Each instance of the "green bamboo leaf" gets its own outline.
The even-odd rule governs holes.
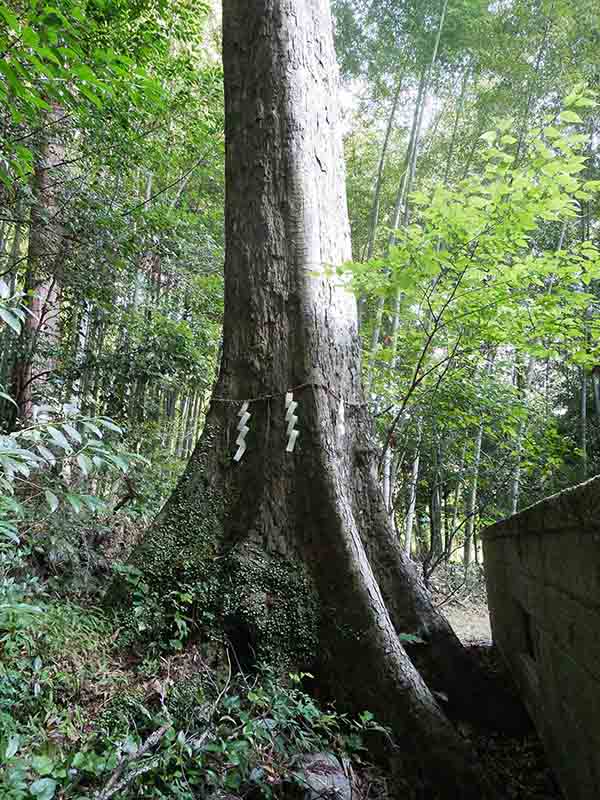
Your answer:
[[[25,45],[29,47],[36,47],[39,43],[39,35],[31,28],[27,27],[22,30],[21,34],[22,40]]]
[[[80,84],[78,88],[80,93],[93,103],[97,108],[102,109],[102,100],[84,84]]]
[[[122,429],[109,419],[104,417],[100,417],[102,418],[98,418],[98,423],[104,427],[115,432],[120,434],[122,433]]]
[[[129,464],[127,460],[123,457],[119,455],[112,453],[107,453],[105,458],[116,466],[120,468],[123,473],[127,472],[129,468]]]
[[[19,408],[17,404],[12,397],[5,392],[1,391],[0,392],[0,398],[1,398],[7,401],[12,404],[15,408]]]
[[[92,495],[81,495],[81,499],[86,506],[93,512],[105,510],[106,508],[106,503],[102,500]]]
[[[81,512],[82,508],[82,504],[81,500],[79,496],[71,493],[67,493],[66,498],[69,503],[77,515]]]
[[[48,462],[53,467],[56,463],[56,458],[52,452],[47,448],[43,445],[40,444],[36,445],[37,449],[46,462]]]
[[[20,27],[19,20],[4,4],[0,4],[0,14],[4,19],[9,27],[14,31],[19,31]]]
[[[82,420],[82,425],[89,430],[95,434],[99,439],[103,439],[103,433],[97,425],[92,422],[88,420]]]
[[[21,334],[21,322],[18,317],[13,311],[6,308],[7,307],[0,306],[0,318],[8,325],[9,325],[16,334]]]
[[[81,452],[76,459],[80,469],[86,478],[93,469],[93,464],[91,460],[88,456]]]
[[[70,438],[80,444],[82,443],[82,439],[81,435],[74,426],[69,423],[64,423],[62,426],[63,430],[68,434]]]
[[[66,438],[62,432],[56,428],[52,426],[47,426],[46,430],[49,433],[55,444],[67,452],[69,452],[72,450],[71,446]]]
[[[49,507],[51,513],[55,512],[59,506],[59,499],[54,493],[49,490],[45,490],[45,497]]]
[[[1,535],[15,544],[18,545],[20,544],[20,539],[18,535],[16,527],[8,523],[4,522],[0,522],[0,535]]]

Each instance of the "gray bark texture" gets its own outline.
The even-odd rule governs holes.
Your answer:
[[[413,565],[403,552],[384,506],[376,472],[374,439],[362,390],[355,298],[332,269],[351,257],[344,183],[344,164],[336,101],[337,77],[328,0],[225,0],[223,5],[226,118],[226,225],[225,314],[221,368],[204,428],[184,476],[132,559],[164,598],[175,580],[193,587],[201,600],[213,598],[241,663],[247,655],[280,651],[304,638],[304,627],[317,620],[312,652],[295,653],[310,662],[322,686],[344,709],[372,711],[380,722],[390,726],[398,746],[393,753],[415,780],[435,784],[436,798],[479,798],[491,796],[468,748],[442,710],[430,689],[444,689],[455,709],[470,701],[470,711],[494,705],[445,619],[434,609]],[[294,451],[287,452],[286,392],[293,391],[299,435]],[[234,460],[242,404],[249,399],[246,450],[239,461]],[[397,634],[418,633],[427,641],[408,656]]]

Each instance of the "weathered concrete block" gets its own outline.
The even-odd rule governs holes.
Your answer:
[[[570,800],[591,800],[600,797],[600,477],[554,496],[486,529],[483,533],[483,539],[492,633],[515,678],[546,748],[566,797]]]

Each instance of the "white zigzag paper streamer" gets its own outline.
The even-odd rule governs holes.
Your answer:
[[[240,420],[237,427],[239,434],[236,440],[236,444],[238,445],[238,449],[233,457],[236,462],[240,461],[247,448],[245,438],[249,430],[247,423],[252,415],[248,412],[249,402],[245,400],[238,414]]]
[[[299,436],[299,431],[294,428],[298,420],[298,416],[294,413],[298,406],[298,402],[294,401],[292,392],[288,392],[286,395],[285,406],[286,404],[286,414],[285,419],[288,424],[287,431],[288,440],[287,443],[286,452],[293,452],[297,440]]]

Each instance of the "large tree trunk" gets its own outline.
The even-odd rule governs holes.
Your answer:
[[[369,710],[394,730],[406,768],[418,762],[444,798],[464,798],[488,796],[469,753],[400,642],[398,632],[419,633],[428,642],[418,655],[432,687],[445,688],[455,706],[468,697],[478,706],[484,699],[468,659],[445,620],[433,607],[413,565],[403,553],[382,500],[375,467],[375,445],[361,384],[355,298],[332,269],[351,257],[336,99],[336,73],[328,0],[256,0],[225,0],[223,9],[226,112],[226,226],[225,315],[221,369],[203,432],[183,478],[133,558],[162,601],[176,581],[190,588],[196,603],[216,606],[240,662],[288,655],[297,662],[316,665],[319,678],[343,707]],[[286,398],[293,391],[299,437],[290,453]],[[250,416],[238,451],[240,415],[247,401]],[[467,693],[465,671],[474,677]]]

